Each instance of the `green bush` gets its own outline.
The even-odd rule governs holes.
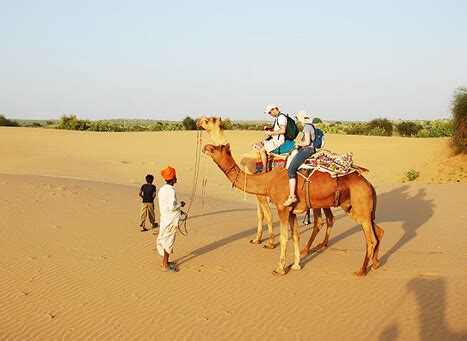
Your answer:
[[[392,136],[393,130],[393,126],[391,122],[387,119],[383,118],[378,118],[371,121],[367,124],[367,131],[372,135],[380,134],[382,128],[385,132],[381,134],[383,135],[377,135],[380,136]]]
[[[234,129],[234,125],[233,124],[229,118],[224,119],[226,120],[222,120],[222,124],[221,127],[225,130],[230,130]]]
[[[386,131],[381,127],[375,126],[369,131],[369,135],[376,136],[386,136]]]
[[[405,174],[406,178],[410,181],[414,181],[415,179],[419,177],[419,172],[413,169],[408,170]]]
[[[322,120],[320,118],[316,117],[312,119],[312,122],[313,124],[318,123],[322,123]]]
[[[422,128],[422,126],[421,125],[414,122],[409,121],[406,121],[402,122],[396,126],[398,132],[400,136],[413,136],[417,135]]]
[[[195,120],[188,116],[183,119],[182,124],[185,130],[197,130],[197,128]]]
[[[77,118],[76,115],[72,115],[68,116],[64,114],[61,118],[60,124],[58,125],[59,129],[74,130],[88,130],[91,124],[89,120],[82,120]]]
[[[467,153],[467,87],[462,87],[457,89],[455,93],[452,105],[453,123],[453,144],[456,151],[457,152]]]
[[[367,135],[369,131],[368,130],[367,125],[364,123],[351,123],[350,126],[345,129],[346,133],[352,135]]]
[[[0,126],[5,126],[18,127],[19,125],[17,121],[11,120],[6,118],[5,116],[1,115],[0,116]]]
[[[443,137],[452,136],[453,134],[453,130],[454,126],[452,121],[450,120],[438,120],[440,121],[435,121],[431,123],[432,124],[419,132],[418,136],[423,137]]]

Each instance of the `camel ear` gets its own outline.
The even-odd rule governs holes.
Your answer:
[[[229,150],[230,150],[230,143],[228,143],[224,146]]]

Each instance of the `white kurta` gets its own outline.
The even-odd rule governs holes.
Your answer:
[[[163,256],[165,251],[170,254],[172,253],[176,232],[180,217],[180,204],[177,203],[176,193],[173,186],[166,184],[159,189],[158,196],[160,215],[160,229],[157,241],[157,248],[160,255]]]

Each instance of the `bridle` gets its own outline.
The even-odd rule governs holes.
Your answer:
[[[241,171],[239,167],[237,167],[238,171],[234,180],[232,183],[232,188],[235,187],[236,182],[237,182]],[[227,177],[229,173],[233,170],[234,170],[237,165],[234,163],[225,173]]]

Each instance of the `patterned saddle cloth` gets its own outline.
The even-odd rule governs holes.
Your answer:
[[[321,149],[314,154],[309,158],[300,166],[299,170],[314,170],[329,173],[332,177],[336,177],[345,175],[355,171],[367,171],[359,166],[353,166],[353,154],[350,152],[343,154],[338,154],[326,149]],[[284,166],[287,161],[289,154],[285,154],[277,155],[273,154],[273,157],[268,159],[268,168]],[[256,163],[256,171],[259,172],[262,170],[262,164],[259,158]],[[305,173],[310,173],[309,171]]]

